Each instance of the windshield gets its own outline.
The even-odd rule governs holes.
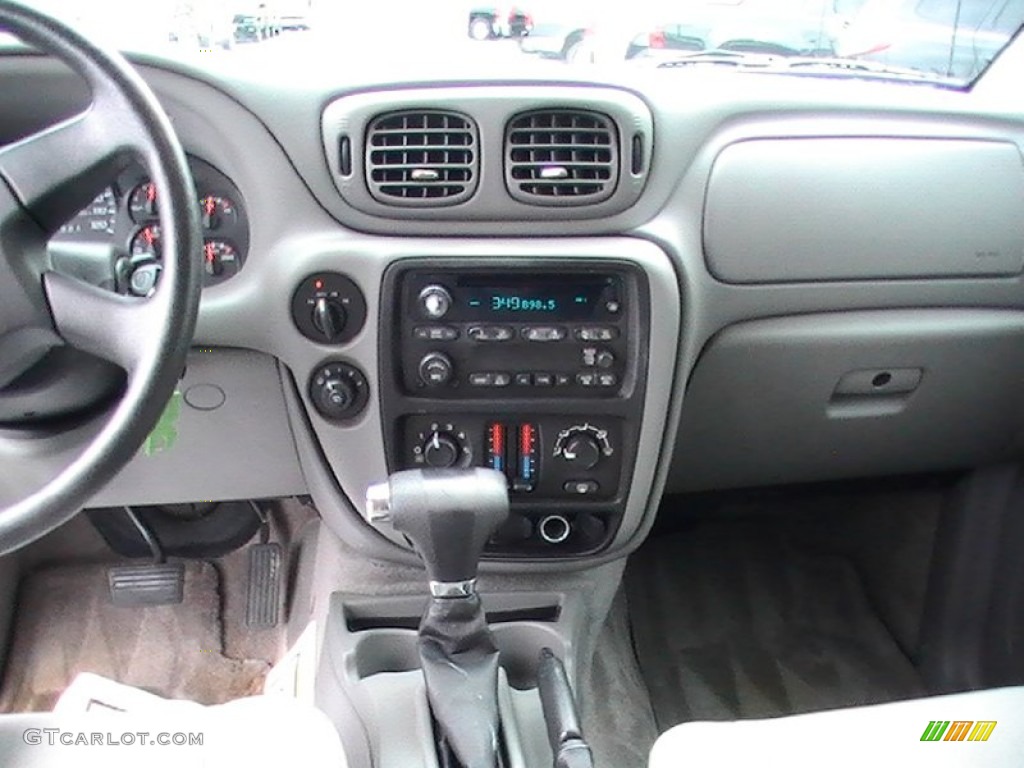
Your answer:
[[[290,66],[314,57],[319,64],[336,67],[340,79],[380,65],[416,73],[419,66],[449,64],[466,73],[496,67],[512,71],[527,67],[572,67],[575,78],[599,67],[683,67],[700,64],[838,77],[849,75],[961,84],[973,82],[1024,24],[1024,0],[620,0],[518,0],[514,5],[468,0],[247,0],[28,0],[33,4],[122,49],[186,59],[213,68],[226,61],[249,68]]]

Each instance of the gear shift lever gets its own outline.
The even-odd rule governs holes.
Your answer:
[[[419,626],[419,649],[430,705],[444,739],[465,768],[497,768],[499,723],[497,700],[498,652],[487,624],[476,588],[477,567],[486,542],[508,516],[509,507],[506,477],[493,469],[411,470],[392,474],[386,482],[368,488],[366,516],[371,523],[390,522],[395,529],[408,537],[425,564],[430,585],[431,600]]]

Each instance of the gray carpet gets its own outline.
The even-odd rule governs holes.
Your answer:
[[[232,659],[224,655],[219,575],[214,566],[204,562],[188,562],[183,604],[146,607],[116,606],[110,601],[106,566],[93,564],[50,567],[33,573],[23,581],[18,600],[17,624],[0,697],[0,712],[49,711],[63,690],[79,672],[92,672],[169,697],[186,698],[211,705],[259,692],[269,665],[266,661]]]
[[[181,605],[144,608],[115,606],[110,603],[106,577],[112,554],[83,514],[19,554],[26,576],[19,585],[13,637],[0,691],[0,712],[47,711],[78,672],[89,671],[169,697],[192,699],[207,704],[219,703],[260,691],[265,673],[285,653],[285,616],[276,628],[251,628],[245,625],[249,553],[258,535],[247,545],[211,563],[193,561],[188,564],[184,601]],[[270,507],[270,540],[283,546],[283,572],[290,573],[300,529],[313,517],[310,510],[288,499]],[[290,594],[291,582],[284,584],[286,595]],[[113,564],[139,563],[123,560]]]
[[[925,694],[919,676],[870,603],[856,568],[847,557],[807,546],[799,526],[772,519],[702,523],[685,532],[649,541],[628,566],[626,580],[634,644],[660,731],[684,721],[766,717],[905,698]]]
[[[599,636],[591,665],[581,675],[578,699],[581,703],[584,733],[592,750],[596,766],[643,766],[647,764],[647,756],[658,735],[658,731],[648,694],[633,651],[625,592],[620,590],[615,597],[606,622]]]

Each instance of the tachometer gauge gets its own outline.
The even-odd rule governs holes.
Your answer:
[[[117,202],[113,189],[108,187],[70,221],[61,227],[58,233],[65,240],[105,240],[106,236],[114,234],[115,221],[117,210]]]
[[[241,266],[237,250],[234,245],[225,240],[215,239],[207,239],[204,243],[204,284],[209,285],[231,277],[238,272]]]
[[[159,225],[155,224],[151,224],[140,229],[132,239],[130,247],[131,255],[133,259],[141,257],[160,259],[162,254],[162,245]]]
[[[230,199],[222,196],[207,195],[201,199],[200,203],[204,229],[215,230],[225,227],[232,227],[237,221],[237,213],[235,205]]]
[[[129,211],[132,218],[135,222],[141,224],[154,218],[158,215],[157,200],[157,190],[155,184],[151,181],[139,184],[132,192],[129,199]]]

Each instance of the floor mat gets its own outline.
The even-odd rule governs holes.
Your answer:
[[[634,643],[660,731],[684,721],[765,717],[907,698],[925,694],[918,674],[872,608],[855,567],[843,556],[808,551],[794,543],[799,539],[771,521],[733,521],[727,524],[699,524],[689,531],[651,540],[630,561],[626,581]]]
[[[262,660],[238,660],[224,656],[220,585],[217,569],[209,563],[193,561],[187,563],[183,604],[146,607],[116,606],[110,600],[105,565],[61,566],[38,570],[23,581],[19,595],[17,623],[3,687],[0,691],[0,712],[48,711],[78,672],[91,672],[173,698],[188,698],[203,704],[216,704],[260,691],[269,664]]]

